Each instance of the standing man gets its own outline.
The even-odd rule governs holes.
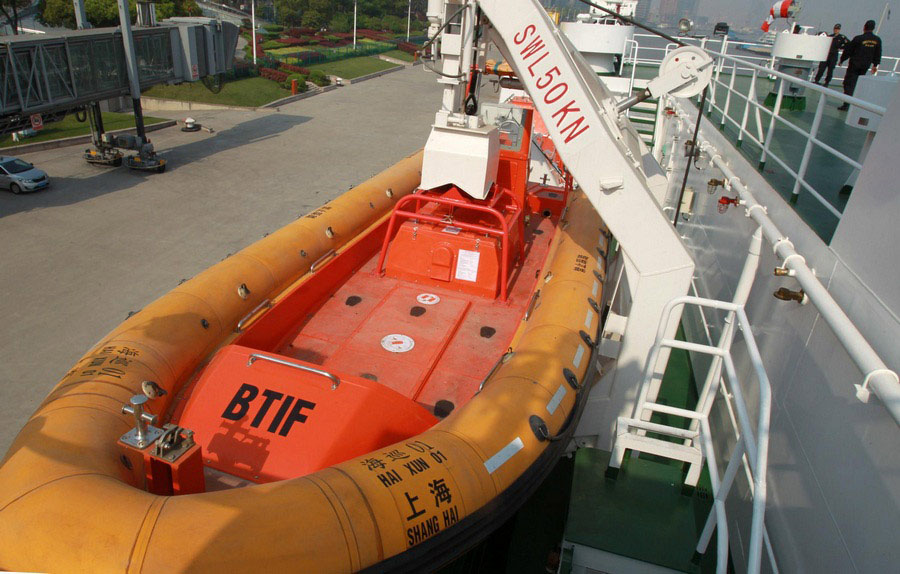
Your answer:
[[[859,75],[865,75],[871,65],[873,74],[877,72],[877,68],[880,63],[882,51],[882,40],[872,32],[876,25],[875,20],[868,20],[864,26],[864,33],[853,38],[844,50],[840,60],[841,63],[849,59],[848,68],[843,82],[844,94],[853,96]],[[845,103],[837,109],[844,111],[849,110],[849,104]]]
[[[818,72],[815,77],[814,83],[818,84],[821,78],[825,73],[825,81],[823,85],[827,87],[830,83],[832,79],[834,70],[837,64],[839,51],[843,49],[849,41],[847,37],[841,34],[841,24],[839,23],[834,25],[833,34],[829,35],[832,39],[827,59],[819,64]]]

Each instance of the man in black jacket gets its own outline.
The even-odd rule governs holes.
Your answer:
[[[834,70],[837,64],[839,51],[843,49],[849,41],[847,37],[841,34],[841,24],[834,24],[833,34],[831,34],[832,40],[826,61],[820,62],[818,71],[815,77],[814,83],[818,84],[824,73],[825,81],[823,85],[827,87],[830,83],[832,79]]]
[[[873,74],[877,72],[877,68],[881,61],[882,47],[882,40],[873,33],[876,24],[874,20],[868,20],[864,26],[864,33],[853,38],[845,48],[840,60],[841,63],[849,59],[847,71],[843,82],[844,94],[853,96],[859,75],[864,75],[871,65]],[[845,103],[837,109],[844,111],[849,110],[849,105]]]

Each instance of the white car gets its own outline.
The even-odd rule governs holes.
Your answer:
[[[18,194],[25,191],[30,192],[45,188],[49,186],[50,180],[47,174],[42,170],[35,168],[34,165],[17,158],[8,156],[0,156],[0,187],[8,189],[14,193]]]

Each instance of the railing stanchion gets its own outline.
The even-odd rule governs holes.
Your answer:
[[[760,169],[764,168],[775,129],[776,119],[780,111],[786,82],[783,80],[779,82],[779,87],[773,109],[771,113],[771,117],[767,132],[765,135],[765,139],[759,162]]]
[[[737,74],[737,63],[735,62],[732,68],[731,76],[726,94],[726,98],[721,120],[720,124],[720,128],[724,129],[726,122],[726,118],[729,112],[732,93],[734,92],[734,88],[735,78]]]
[[[819,95],[819,100],[804,151],[804,152],[792,192],[791,203],[797,203],[799,196],[801,183],[804,179],[814,145],[814,141],[817,135],[823,115],[827,98],[824,92]]]

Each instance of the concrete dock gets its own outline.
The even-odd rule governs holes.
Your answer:
[[[81,157],[83,145],[19,155],[49,173],[52,183],[50,189],[20,196],[0,189],[0,316],[3,320],[0,348],[0,453],[5,453],[19,430],[56,383],[86,351],[125,318],[197,273],[333,198],[423,147],[440,102],[440,90],[434,76],[417,67],[346,87],[269,111],[192,111],[191,116],[216,132],[185,133],[174,127],[149,134],[158,152],[169,161],[165,174],[147,174],[89,166]],[[153,112],[155,116],[181,118],[184,113]],[[0,153],[16,156],[14,148]]]

